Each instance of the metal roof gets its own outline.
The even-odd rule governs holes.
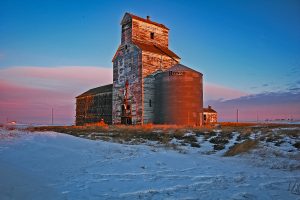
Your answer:
[[[134,15],[130,13],[125,13],[125,15],[127,14],[131,16],[131,18],[136,20],[144,22],[155,25],[162,28],[169,30],[170,29],[165,26],[165,25],[149,20],[151,19],[145,19],[141,17]]]
[[[180,59],[180,57],[174,53],[174,52],[169,49],[165,47],[160,46],[153,43],[145,43],[138,41],[134,40],[133,43],[139,47],[142,51],[146,51],[162,55],[166,55],[172,58],[176,58]]]
[[[108,84],[110,85],[105,85],[91,89],[87,91],[76,97],[77,98],[88,96],[97,94],[107,92],[112,92],[113,84]]]

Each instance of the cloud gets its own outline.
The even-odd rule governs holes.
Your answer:
[[[55,111],[55,121],[58,123],[73,123],[75,114],[75,97],[80,94],[91,88],[110,83],[112,82],[112,69],[97,67],[73,66],[75,67],[57,67],[53,68],[45,67],[15,67],[3,69],[0,69],[0,121],[5,121],[7,117],[11,120],[16,120],[20,122],[51,123],[51,108],[53,107]]]
[[[15,120],[19,122],[23,122],[28,123],[32,122],[41,123],[50,123],[51,117],[51,108],[55,108],[55,114],[56,122],[65,123],[71,123],[73,119],[74,114],[73,109],[74,101],[70,93],[66,93],[61,91],[57,91],[27,87],[25,86],[16,85],[12,83],[0,80],[0,89],[1,93],[0,98],[0,108],[1,116],[0,120],[3,122],[7,118],[10,120]]]
[[[290,88],[288,89],[292,92],[296,92],[296,93],[300,92],[300,87],[293,87],[295,88]]]
[[[102,85],[112,83],[112,69],[92,66],[80,66],[44,67],[32,67],[16,67],[0,69],[0,121],[4,122],[7,116],[11,120],[16,120],[20,122],[51,123],[51,108],[54,107],[54,117],[56,123],[69,124],[74,122],[75,118],[75,97],[89,89]],[[282,93],[263,93],[254,95],[250,95],[242,91],[235,89],[211,83],[204,83],[204,93],[205,105],[212,105],[218,112],[221,120],[235,120],[236,109],[240,109],[240,116],[242,120],[255,120],[258,112],[262,119],[279,117],[283,115],[291,115],[300,118],[299,87],[292,88],[288,92]]]
[[[207,83],[205,84],[204,85],[204,101],[215,100],[223,100],[234,99],[243,96],[247,95],[248,94],[244,92],[239,90],[223,86],[211,83]]]
[[[236,111],[238,108],[239,112],[240,120],[245,121],[253,121],[257,120],[257,116],[260,120],[271,119],[276,119],[283,118],[287,119],[289,118],[300,119],[300,92],[270,92],[268,93],[264,93],[253,95],[249,95],[234,99],[223,101],[216,100],[208,101],[207,103],[212,106],[218,111],[219,115],[219,119],[222,121],[232,121],[236,120]]]
[[[56,89],[78,91],[78,88],[83,88],[83,89],[100,85],[107,84],[112,82],[112,68],[107,68],[91,66],[73,66],[51,67],[29,67],[15,67],[0,69],[0,80],[4,80],[12,82],[16,84],[30,86],[28,87],[38,88],[51,89],[58,90]]]

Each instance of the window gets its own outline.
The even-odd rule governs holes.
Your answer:
[[[149,103],[149,107],[152,107],[152,102],[150,98]]]
[[[154,32],[151,32],[150,34],[150,38],[153,39],[154,39]]]

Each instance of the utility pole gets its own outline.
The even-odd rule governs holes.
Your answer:
[[[239,120],[239,115],[238,110],[237,108],[236,115],[236,121],[238,124]]]
[[[54,112],[53,111],[53,107],[52,109],[52,119],[51,117],[52,121],[52,126],[54,121],[53,119],[53,116]]]

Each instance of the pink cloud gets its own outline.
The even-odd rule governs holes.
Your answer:
[[[213,104],[213,105],[218,112],[219,114],[219,120],[222,121],[236,121],[236,111],[238,108],[239,112],[239,121],[264,121],[268,120],[285,119],[290,119],[299,120],[300,118],[300,114],[299,109],[294,109],[300,106],[299,103],[294,103],[292,104],[281,104],[277,106],[273,105],[259,105],[245,106],[247,105],[241,106],[231,106],[220,104],[222,105],[217,105]]]
[[[107,68],[95,67],[58,67],[54,68],[36,67],[15,67],[0,70],[0,122],[6,121],[6,119],[29,123],[33,122],[46,124],[51,122],[51,109],[53,106],[55,113],[55,122],[62,124],[74,122],[75,110],[75,97],[89,89],[113,82],[112,81],[112,70]]]
[[[53,107],[55,111],[55,123],[73,123],[75,119],[75,97],[89,89],[107,84],[112,83],[112,68],[105,68],[89,66],[63,66],[61,67],[15,67],[0,69],[0,121],[4,122],[7,116],[11,120],[16,120],[22,122],[46,123],[51,123],[51,108]],[[246,95],[244,92],[234,89],[210,83],[204,83],[204,96],[206,100],[232,99]]]
[[[265,93],[253,95],[244,96],[236,99],[228,100],[223,101],[217,100],[208,101],[208,104],[212,105],[218,113],[220,121],[236,121],[236,114],[237,108],[239,111],[239,121],[256,121],[258,117],[258,121],[281,119],[289,119],[300,120],[300,104],[299,100],[300,96],[300,93],[284,92],[279,92],[277,93]]]
[[[110,83],[112,82],[112,69],[108,68],[89,66],[79,66],[45,67],[32,67],[13,67],[2,69],[0,71],[0,79],[10,81],[18,84],[25,85],[32,87],[39,88],[56,89],[54,90],[61,89],[63,90],[68,89],[75,90],[79,87],[87,88]]]
[[[17,85],[12,83],[0,80],[0,89],[1,93],[0,98],[0,121],[4,122],[7,118],[10,120],[15,120],[19,122],[32,123],[30,122],[41,123],[50,123],[51,116],[50,116],[52,106],[55,110],[55,114],[57,118],[57,122],[62,123],[72,123],[74,114],[73,108],[74,102],[72,94],[59,91],[55,91],[43,89],[32,88],[24,86]]]
[[[234,99],[243,96],[247,95],[248,94],[244,92],[239,90],[223,86],[211,83],[204,83],[204,101],[212,100],[216,100],[223,99],[223,100]]]

